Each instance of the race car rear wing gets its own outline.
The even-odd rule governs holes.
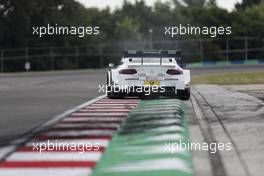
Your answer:
[[[139,57],[143,58],[145,57],[152,58],[150,57],[161,58],[171,58],[180,59],[181,57],[181,51],[177,50],[125,50],[124,53],[123,58],[128,58]]]
[[[163,58],[175,58],[175,60],[181,60],[181,51],[177,50],[126,50],[124,53],[123,58],[141,58],[141,64],[142,66],[144,62],[144,58],[160,58],[160,60],[159,64],[162,65],[163,61],[162,63]],[[131,59],[130,59],[131,61],[133,60]],[[172,63],[172,60],[171,61]]]

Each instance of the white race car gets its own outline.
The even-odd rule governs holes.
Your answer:
[[[190,70],[182,69],[176,62],[181,59],[181,52],[176,50],[168,50],[164,51],[158,50],[148,50],[144,51],[132,50],[126,50],[121,60],[121,64],[114,68],[114,64],[109,64],[109,70],[107,74],[107,96],[110,98],[122,98],[126,96],[143,96],[152,94],[156,93],[159,95],[177,97],[184,100],[188,100],[190,97]]]

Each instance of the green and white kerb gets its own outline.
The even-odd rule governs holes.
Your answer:
[[[184,115],[183,105],[180,100],[172,99],[159,99],[157,100],[142,100],[136,108],[128,114],[127,118],[121,125],[118,131],[113,138],[103,157],[94,170],[93,176],[100,176],[104,175],[111,176],[158,176],[189,176],[193,175],[191,151],[188,151],[179,149],[171,151],[168,144],[188,143],[189,136]]]

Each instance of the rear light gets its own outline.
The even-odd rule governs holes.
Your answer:
[[[183,74],[183,71],[178,69],[169,69],[169,71],[168,69],[166,73],[169,75],[179,75]]]
[[[123,69],[118,72],[121,74],[129,74],[130,75],[135,74],[138,72],[134,69]]]

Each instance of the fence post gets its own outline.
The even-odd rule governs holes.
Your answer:
[[[204,52],[203,41],[201,38],[200,43],[200,52],[201,62],[205,61],[204,60]]]
[[[4,71],[4,52],[5,51],[1,50],[1,57],[0,55],[1,63],[1,73],[5,72]]]
[[[245,37],[245,60],[248,60],[248,37]]]
[[[226,41],[226,61],[229,61],[229,38],[227,36]]]
[[[128,46],[127,40],[125,38],[124,43],[124,50],[127,50]]]
[[[54,69],[54,56],[53,49],[51,46],[50,51],[50,70],[53,71]]]
[[[78,68],[79,63],[78,65],[79,58],[79,48],[77,45],[75,48],[75,69],[79,69]]]
[[[100,68],[103,68],[104,64],[103,59],[103,47],[101,44],[99,47],[100,63]]]
[[[149,49],[152,50],[153,48],[153,29],[151,28],[148,30],[149,34]]]
[[[30,65],[28,55],[28,49],[26,46],[25,51],[25,69],[27,73],[30,69]]]

